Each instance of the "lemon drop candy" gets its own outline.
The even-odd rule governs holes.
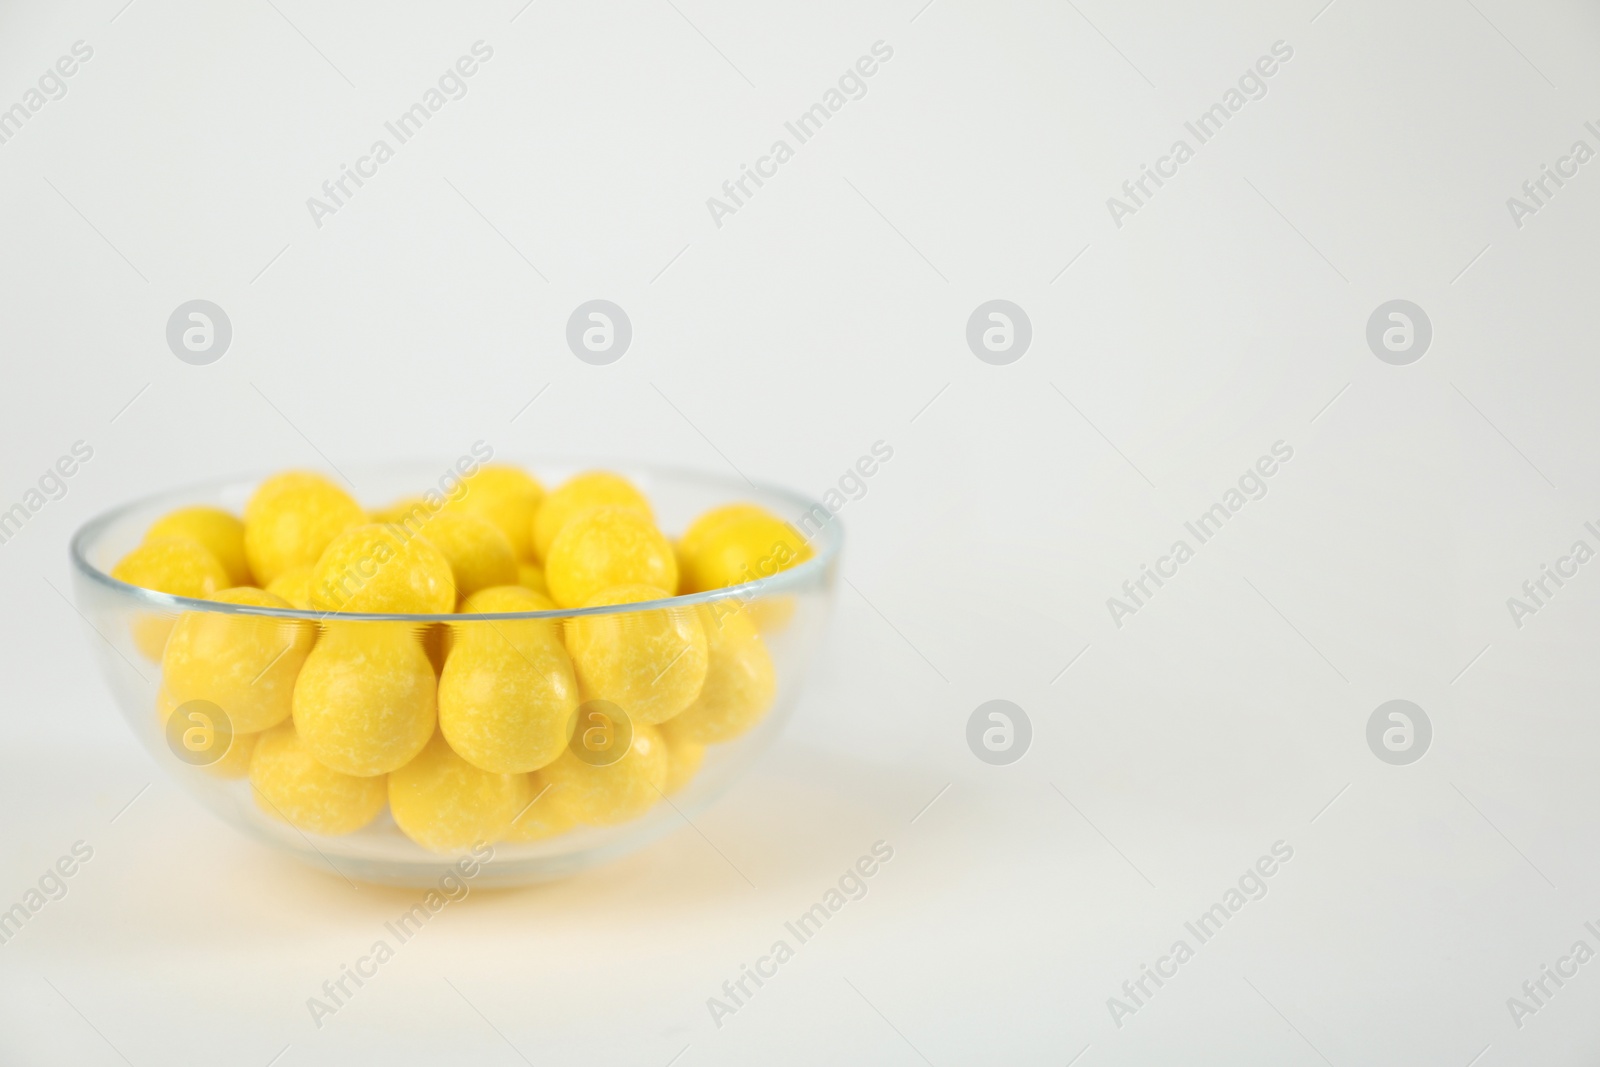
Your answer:
[[[365,512],[346,492],[325,478],[310,472],[285,472],[264,480],[244,508],[244,547],[251,570],[258,584],[265,586],[291,567],[314,565],[330,542],[344,530],[368,522]]]
[[[670,723],[673,738],[705,744],[726,742],[744,733],[764,715],[774,699],[777,684],[773,664],[749,612],[735,601],[725,600],[700,607],[708,644],[708,665],[704,683],[695,701]]]
[[[665,741],[656,727],[633,721],[625,753],[617,758],[613,752],[598,757],[595,753],[578,754],[582,734],[575,734],[572,745],[555,761],[541,771],[540,775],[560,802],[567,805],[580,822],[590,825],[611,825],[635,818],[645,813],[663,796],[669,772],[669,759]]]
[[[211,552],[190,538],[170,537],[145,542],[124,556],[110,571],[113,578],[141,588],[183,597],[205,599],[229,585],[227,571]],[[152,661],[159,661],[175,621],[169,616],[139,612],[132,621],[132,635],[139,652]]]
[[[546,596],[520,585],[504,585],[482,590],[463,600],[457,609],[460,615],[482,614],[503,614],[551,611],[556,607]],[[560,640],[560,625],[556,619],[500,621],[474,624],[466,619],[443,625],[444,632],[442,649],[446,657],[453,647],[457,631],[474,630],[481,632],[499,632],[502,636],[535,631],[555,639]]]
[[[434,516],[421,527],[422,536],[442,553],[449,564],[458,596],[464,598],[488,587],[517,584],[519,580],[517,562],[510,540],[494,525],[481,516],[444,511]]]
[[[374,510],[371,514],[371,522],[398,524],[417,530],[424,523],[439,509],[436,505],[431,504],[420,495],[411,495],[399,499],[384,507]]]
[[[530,842],[550,838],[567,832],[577,825],[578,817],[571,800],[571,790],[555,791],[540,771],[522,776],[522,796],[516,816],[504,832],[503,839],[512,842]]]
[[[343,835],[360,829],[377,817],[387,798],[386,777],[357,777],[334,771],[315,758],[290,723],[285,723],[258,736],[251,758],[249,776],[255,801],[262,810],[301,829],[324,835]]]
[[[523,470],[507,464],[485,464],[463,480],[459,492],[446,505],[447,510],[476,515],[489,521],[506,535],[518,559],[532,559],[531,533],[533,521],[545,498],[545,490],[539,481]]]
[[[313,610],[311,593],[313,570],[308,566],[298,566],[282,572],[265,587],[266,591],[280,597],[292,607],[299,610]]]
[[[671,596],[678,587],[677,563],[671,546],[649,518],[630,508],[610,506],[586,512],[569,521],[556,537],[545,560],[545,576],[552,600],[559,606],[569,608],[581,606],[598,593],[619,586],[646,585],[665,591],[662,595]]]
[[[663,790],[664,795],[670,796],[678,792],[695,776],[703,762],[707,744],[686,738],[673,728],[678,719],[674,719],[660,725],[658,729],[666,745],[668,757],[668,771]]]
[[[566,746],[578,705],[578,686],[572,662],[553,622],[544,620],[503,620],[452,623],[452,644],[439,681],[438,712],[440,732],[460,756],[485,771],[516,775],[535,770],[556,759]],[[468,600],[467,607],[475,612],[541,610],[537,593],[514,586],[485,591]]]
[[[636,723],[655,724],[671,718],[690,706],[699,694],[707,675],[708,645],[701,613],[695,607],[671,606],[631,612],[577,616],[566,620],[566,642],[573,659],[583,700],[606,700],[618,706]],[[667,595],[656,587],[631,585],[609,589],[591,598],[584,607],[628,604],[661,599]]]
[[[227,574],[227,585],[235,587],[256,584],[246,558],[244,547],[244,526],[241,520],[226,510],[208,506],[192,506],[173,511],[159,519],[146,531],[146,542],[169,537],[188,538],[204,546],[222,565]]]
[[[330,542],[313,569],[311,595],[313,608],[322,611],[441,614],[454,612],[457,596],[449,560],[432,543],[393,524],[365,524],[343,531]]]
[[[484,771],[458,756],[442,736],[437,733],[414,759],[388,775],[388,803],[397,826],[415,842],[435,852],[464,851],[479,843],[489,843],[498,839],[528,800],[525,776]]]
[[[686,572],[682,577],[682,592],[693,593],[728,587],[769,577],[810,557],[812,551],[796,529],[763,509],[750,505],[733,505],[708,514],[688,530],[679,546],[685,561]]]
[[[588,471],[574,476],[548,495],[533,518],[532,541],[534,558],[542,560],[546,558],[551,545],[566,523],[578,516],[601,507],[614,506],[629,508],[654,521],[653,510],[644,495],[627,480],[613,473],[601,471]]]
[[[247,776],[258,734],[232,732],[226,735],[226,747],[219,756],[206,749],[224,740],[215,728],[216,724],[207,722],[197,707],[185,708],[187,720],[178,727],[183,731],[179,740],[189,751],[179,759],[192,766],[197,766],[211,774],[226,779],[238,779]],[[157,694],[157,712],[163,732],[168,731],[173,713],[181,706],[164,687]],[[196,732],[201,735],[192,743],[187,740]],[[173,743],[170,733],[167,740],[170,747]]]
[[[274,726],[290,716],[296,679],[315,641],[314,626],[308,622],[245,614],[196,611],[184,613],[175,623],[162,659],[164,687],[178,706],[193,700],[206,700],[222,710],[235,734],[250,734]],[[211,598],[218,603],[273,608],[290,608],[289,603],[269,592],[251,587],[222,590]]]
[[[517,583],[548,598],[549,592],[543,568],[536,564],[520,561],[517,565]]]
[[[436,678],[417,633],[403,622],[329,622],[302,667],[293,692],[293,723],[307,750],[328,767],[343,774],[365,777],[384,774],[402,766],[423,749],[434,730],[436,719]]]

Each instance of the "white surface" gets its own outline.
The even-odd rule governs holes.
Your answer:
[[[7,1063],[793,1063],[1580,1064],[1599,1053],[1600,963],[1589,963],[1519,1030],[1505,1002],[1600,920],[1594,564],[1518,630],[1504,602],[1600,518],[1592,322],[1600,163],[1591,163],[1519,230],[1504,202],[1600,118],[1595,9],[1575,2],[1205,4],[826,2],[767,9],[706,0],[405,6],[115,0],[0,8],[0,108],[81,38],[95,55],[0,153],[5,390],[0,391],[0,497],[7,506],[79,438],[95,458],[0,551],[9,706],[0,740],[0,905],[14,901],[78,839],[95,855],[0,953],[0,1059]],[[837,621],[795,724],[761,766],[699,824],[616,866],[549,889],[471,894],[442,913],[320,1030],[305,1006],[415,895],[349,886],[235,838],[163,779],[110,707],[65,591],[65,541],[80,521],[135,494],[245,469],[457,454],[481,437],[507,457],[597,453],[724,469],[819,494],[880,438],[896,453],[843,516],[851,538]],[[344,209],[315,229],[304,203],[479,38],[495,57]],[[1281,438],[1295,457],[1138,615],[1115,628],[1104,602]],[[1121,230],[1104,203],[1280,39],[1294,59]],[[704,203],[881,38],[895,57],[720,230]],[[1115,1026],[1107,1002],[1280,838],[1295,858],[1135,1016]],[[735,1016],[715,1026],[707,1002],[879,839],[895,858]],[[562,342],[570,310],[600,295],[628,309],[636,340],[615,366],[580,364]],[[200,296],[228,310],[234,347],[209,368],[180,364],[162,337],[171,309]],[[1011,367],[980,364],[963,341],[970,310],[1000,296],[1028,310],[1034,347]],[[1021,763],[990,768],[966,749],[966,717],[997,696],[1027,709],[1035,739]],[[1420,363],[1389,367],[1366,350],[1367,315],[1394,297],[1424,306],[1436,338]],[[1367,750],[1367,716],[1397,696],[1426,708],[1436,737],[1421,763],[1393,768]]]

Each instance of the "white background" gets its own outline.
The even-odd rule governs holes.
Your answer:
[[[1591,163],[1518,229],[1505,201],[1600,119],[1599,16],[1591,5],[1483,0],[1173,3],[822,0],[778,7],[699,0],[317,5],[297,0],[10,3],[0,6],[0,108],[81,39],[94,56],[0,151],[1,508],[81,438],[95,456],[0,552],[7,699],[0,734],[0,906],[9,906],[80,838],[95,856],[0,954],[0,1060],[8,1064],[666,1063],[1081,1064],[1583,1064],[1599,1055],[1600,962],[1590,963],[1519,1029],[1505,1002],[1600,920],[1595,713],[1600,564],[1591,563],[1518,629],[1505,602],[1600,519],[1593,324],[1600,162]],[[418,895],[350,886],[241,839],[190,801],[135,744],[90,664],[90,635],[67,602],[66,540],[82,520],[138,494],[257,469],[455,456],[481,437],[502,456],[659,460],[822,493],[879,439],[895,454],[843,514],[850,539],[833,627],[793,726],[753,772],[696,824],[616,865],[543,889],[476,893],[445,911],[319,1030],[305,1003]],[[314,226],[305,203],[480,38],[494,57],[338,214]],[[1115,627],[1105,602],[1281,439],[1295,456],[1136,616]],[[879,839],[895,859],[720,1029],[705,1004]],[[715,226],[704,203],[881,39],[894,58],[735,215]],[[1106,202],[1281,39],[1294,57],[1138,214],[1114,226]],[[1279,839],[1295,858],[1134,1016],[1116,1025],[1106,1004]],[[571,309],[600,296],[628,310],[634,346],[609,368],[581,364],[562,339]],[[963,339],[968,314],[992,297],[1016,301],[1032,318],[1033,347],[1010,367],[980,363]],[[1033,721],[1032,749],[1008,768],[980,764],[964,741],[968,715],[995,697],[1016,701]],[[235,340],[213,366],[181,364],[163,339],[168,314],[194,297],[226,308]],[[1420,763],[1390,767],[1366,747],[1368,715],[1394,697],[1422,705],[1436,735]],[[1390,367],[1366,348],[1368,314],[1395,297],[1425,308],[1435,339],[1420,363]]]

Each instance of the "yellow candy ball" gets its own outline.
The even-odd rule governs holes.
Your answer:
[[[568,806],[580,822],[591,825],[611,825],[635,818],[645,813],[662,797],[668,775],[668,756],[665,742],[656,727],[634,722],[629,750],[619,759],[606,765],[594,765],[577,755],[571,747],[540,773],[560,802]]]
[[[145,542],[122,558],[112,569],[111,577],[138,587],[178,596],[204,599],[229,586],[226,570],[211,552],[192,539],[174,537]],[[159,661],[174,623],[171,617],[150,613],[141,613],[132,620],[132,635],[136,646],[145,657],[153,661]]]
[[[698,772],[703,762],[707,745],[703,743],[687,739],[674,730],[675,719],[662,724],[658,728],[666,745],[668,754],[668,768],[667,779],[663,789],[665,795],[670,796],[680,791]]]
[[[507,585],[481,590],[461,603],[457,612],[462,615],[481,614],[502,614],[554,610],[555,606],[547,597],[521,585]],[[472,630],[491,632],[498,630],[504,634],[514,634],[520,631],[535,632],[559,640],[561,631],[557,619],[517,621],[509,624],[502,622],[472,624],[466,619],[445,626],[442,647],[446,657],[453,647],[457,631]]]
[[[254,493],[244,509],[244,544],[249,566],[257,582],[265,586],[291,567],[314,565],[330,542],[344,530],[369,522],[364,511],[345,491],[320,475],[307,472],[286,472],[266,479]]]
[[[577,814],[570,801],[570,792],[556,792],[539,771],[523,777],[523,797],[518,814],[504,833],[504,840],[514,842],[528,842],[546,839],[568,832],[578,823]]]
[[[362,828],[376,818],[388,798],[385,777],[356,777],[334,771],[317,760],[302,742],[291,723],[285,723],[258,736],[251,759],[249,775],[256,803],[265,811],[303,830],[325,835],[347,834]]]
[[[244,525],[236,516],[220,508],[204,506],[194,506],[176,510],[157,520],[146,532],[145,541],[154,541],[169,537],[187,538],[201,544],[220,562],[227,573],[227,585],[236,587],[255,584],[244,550]]]
[[[449,564],[458,597],[469,597],[480,590],[494,586],[518,584],[518,565],[510,542],[497,527],[482,517],[464,513],[440,512],[422,526],[422,536],[439,550]]]
[[[330,542],[312,570],[312,606],[319,611],[443,614],[453,612],[457,599],[451,565],[441,551],[423,537],[408,534],[402,527],[383,524],[366,524],[346,530]]]
[[[728,521],[741,518],[764,516],[768,514],[764,508],[751,503],[735,503],[714,508],[699,516],[688,528],[680,539],[678,545],[679,552],[685,558],[698,554],[718,528]]]
[[[313,577],[313,569],[308,566],[298,566],[283,572],[266,586],[266,591],[279,597],[298,610],[313,610],[311,593]]]
[[[544,487],[523,469],[504,464],[486,464],[465,479],[458,495],[446,505],[446,509],[477,515],[488,520],[504,533],[519,560],[532,558],[531,532],[534,519],[545,497]]]
[[[221,756],[212,762],[199,764],[203,770],[218,777],[231,780],[242,778],[248,775],[251,759],[259,733],[234,733],[231,736],[227,747]],[[172,715],[179,705],[164,687],[157,694],[157,709],[161,727],[165,730]]]
[[[685,536],[680,546],[685,558],[686,571],[682,578],[682,592],[692,593],[733,586],[771,576],[810,557],[811,550],[799,533],[791,526],[761,509],[750,511],[748,505],[734,505],[721,519]]]
[[[601,507],[616,506],[635,510],[654,523],[653,511],[647,499],[630,482],[618,475],[601,471],[591,471],[576,475],[548,495],[534,518],[532,529],[532,543],[535,559],[546,559],[551,545],[563,527],[575,517]]]
[[[581,514],[567,523],[556,537],[545,560],[545,574],[552,598],[559,607],[580,607],[601,591],[624,585],[648,585],[672,595],[678,587],[677,565],[671,546],[649,518],[629,508],[603,507]]]
[[[536,564],[525,562],[519,562],[517,566],[517,584],[548,597],[549,592],[543,568]]]
[[[692,607],[667,607],[633,612],[574,617],[566,621],[566,643],[572,656],[583,700],[606,700],[618,706],[634,723],[657,724],[678,715],[698,697],[707,674],[708,646],[701,613]],[[644,602],[666,596],[660,589],[633,584],[607,590],[591,598],[584,607]]]
[[[315,632],[312,623],[248,615],[232,615],[213,612],[186,612],[179,618],[166,645],[162,661],[164,688],[179,705],[195,699],[209,701],[226,713],[234,733],[250,734],[274,726],[290,716],[296,679],[315,641]],[[251,587],[222,590],[211,598],[220,603],[286,608],[291,605],[272,593]]]
[[[578,687],[572,663],[552,624],[540,621],[456,622],[451,649],[439,681],[438,710],[440,732],[463,758],[486,771],[509,774],[531,772],[551,762],[565,749],[578,705]],[[507,587],[536,598],[531,591]]]
[[[301,669],[293,694],[293,722],[305,745],[323,764],[346,775],[369,776],[384,774],[405,765],[428,743],[436,723],[436,678],[417,632],[402,622],[329,622]]]
[[[455,852],[498,840],[527,801],[525,776],[484,771],[457,755],[438,733],[414,759],[388,775],[388,803],[397,826],[414,841],[435,852]]]
[[[419,495],[412,495],[400,499],[372,512],[371,521],[379,523],[387,523],[405,526],[414,532],[420,529],[438,509]]]
[[[739,607],[736,601],[720,601],[700,608],[708,642],[709,661],[704,684],[695,701],[671,722],[673,737],[703,743],[727,742],[744,733],[764,716],[776,694],[776,678],[772,661],[748,611]]]

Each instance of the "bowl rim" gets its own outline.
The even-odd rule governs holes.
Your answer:
[[[813,551],[812,558],[773,575],[730,587],[634,603],[526,612],[471,613],[386,613],[325,611],[230,603],[159,592],[120,581],[88,560],[88,548],[113,523],[135,509],[169,498],[182,498],[235,485],[258,483],[278,470],[196,482],[144,495],[99,513],[81,524],[69,540],[69,558],[77,575],[143,607],[317,622],[381,622],[421,624],[559,619],[635,613],[647,610],[695,606],[737,598],[747,602],[820,582],[843,548],[844,530],[837,513],[820,501],[780,486],[714,475],[690,468],[644,463],[623,463],[623,467],[668,477],[723,486],[747,485],[757,493],[780,497],[797,506],[799,514],[808,515],[819,507],[829,516],[811,540],[796,530]],[[364,465],[363,469],[394,468],[424,461],[408,460]],[[535,470],[533,463],[516,463],[496,457],[495,461]],[[568,460],[560,463],[586,469],[605,469]],[[793,528],[791,520],[778,516]]]

